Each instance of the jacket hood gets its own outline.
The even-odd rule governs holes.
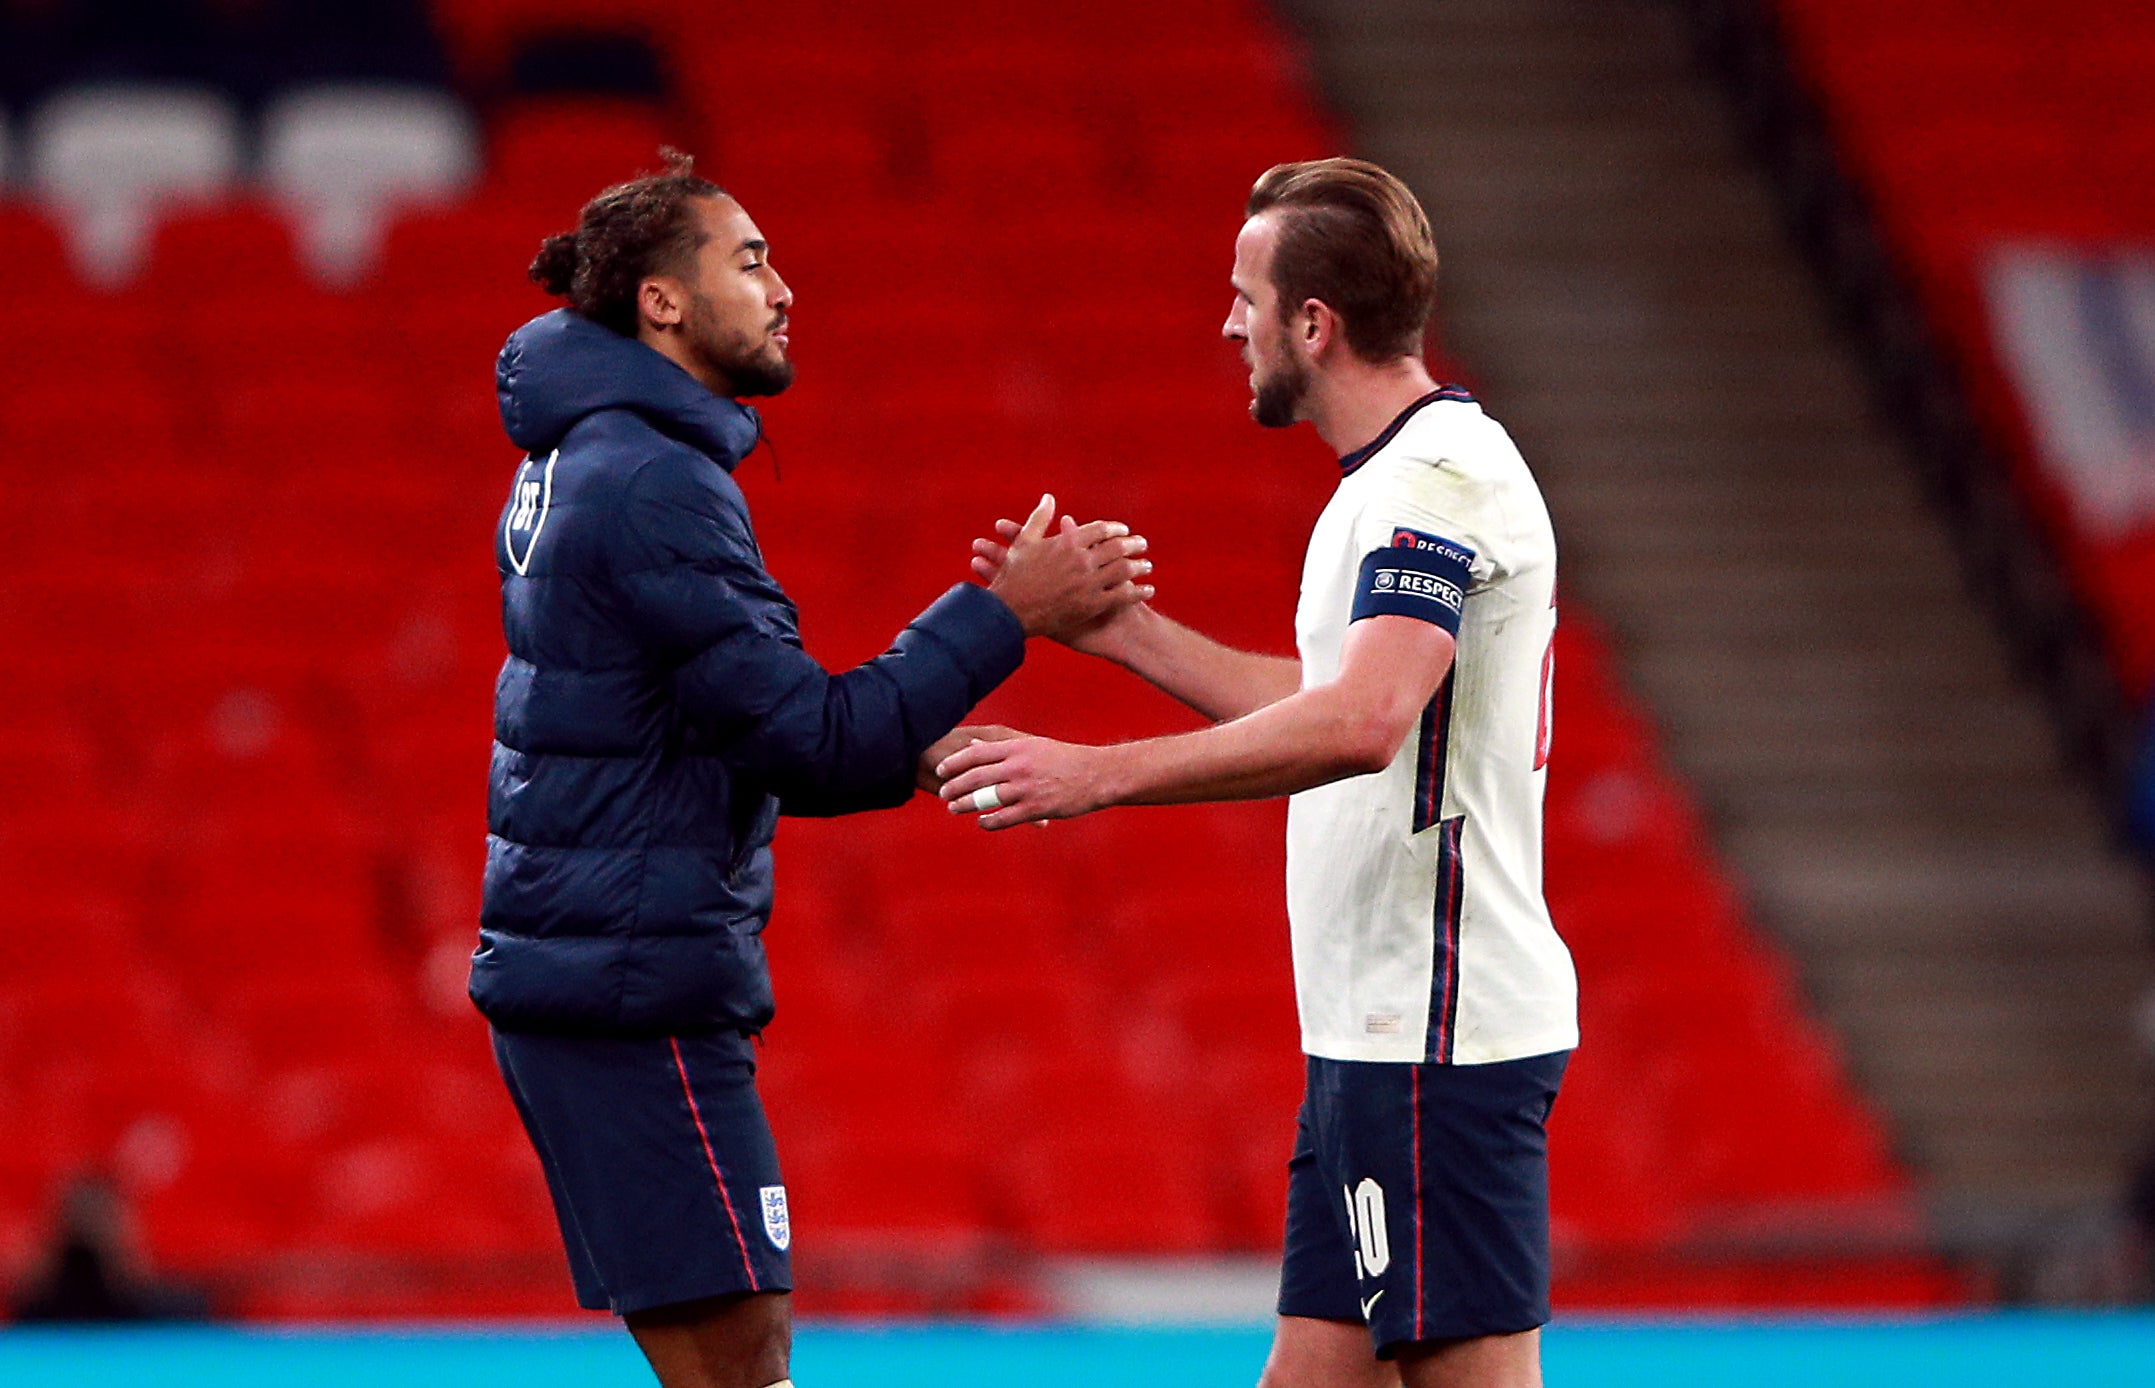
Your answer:
[[[651,348],[564,308],[536,317],[511,334],[497,358],[496,373],[500,414],[511,441],[528,453],[552,450],[584,416],[607,409],[631,409],[661,432],[698,449],[730,471],[754,446],[762,431],[756,411],[711,392],[679,366]]]

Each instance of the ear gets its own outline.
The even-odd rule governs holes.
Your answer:
[[[1338,314],[1321,300],[1312,298],[1305,300],[1294,322],[1295,336],[1302,351],[1312,360],[1321,359],[1333,344],[1341,339],[1343,325]]]
[[[639,283],[637,303],[640,317],[652,325],[663,328],[677,327],[683,320],[685,311],[685,298],[676,282],[668,276],[648,276]]]

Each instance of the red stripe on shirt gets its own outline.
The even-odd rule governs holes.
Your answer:
[[[1463,848],[1458,831],[1462,824],[1456,823],[1450,835],[1451,869],[1444,924],[1447,941],[1448,965],[1444,998],[1444,1014],[1440,1032],[1440,1060],[1449,1063],[1452,1057],[1453,1034],[1460,967],[1459,917],[1463,870],[1461,859]]]

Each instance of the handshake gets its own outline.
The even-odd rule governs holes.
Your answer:
[[[997,540],[979,539],[973,543],[972,570],[1014,613],[1027,637],[1044,636],[1078,646],[1125,611],[1153,597],[1154,588],[1141,582],[1154,567],[1144,556],[1148,542],[1120,522],[1097,521],[1081,526],[1066,514],[1054,532],[1055,498],[1047,493],[1022,525],[1004,518],[996,523]]]
[[[1025,522],[998,519],[995,539],[975,539],[971,569],[1012,610],[1027,637],[1045,636],[1090,654],[1111,655],[1119,631],[1156,592],[1145,580],[1154,566],[1145,556],[1147,541],[1121,522],[1097,521],[1081,525],[1065,514],[1056,528],[1055,498],[1045,494]],[[916,774],[920,788],[932,794],[944,793],[944,778],[937,768],[973,743],[1019,740],[1026,735],[999,725],[976,725],[957,728],[923,752]]]

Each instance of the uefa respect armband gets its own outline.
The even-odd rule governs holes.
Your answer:
[[[1473,551],[1454,542],[1416,530],[1397,527],[1388,546],[1370,552],[1361,562],[1350,619],[1356,621],[1375,615],[1404,615],[1433,623],[1456,636],[1460,623],[1464,597],[1469,583]]]

